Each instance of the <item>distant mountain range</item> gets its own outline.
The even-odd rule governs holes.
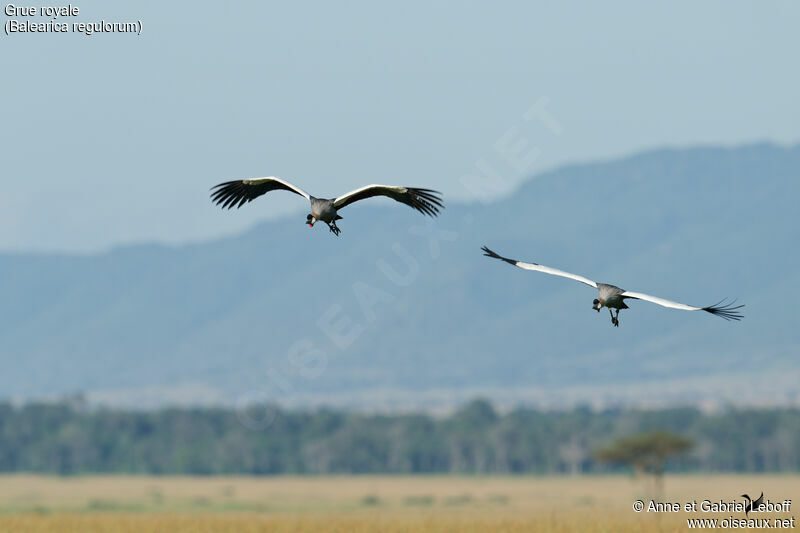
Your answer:
[[[571,166],[535,176],[507,197],[493,203],[449,204],[439,219],[425,219],[404,206],[358,205],[345,210],[338,239],[321,226],[309,231],[302,215],[261,224],[237,237],[178,247],[147,245],[119,248],[96,256],[0,253],[0,397],[21,399],[84,392],[94,401],[140,406],[174,403],[243,403],[266,398],[287,405],[329,404],[367,409],[444,408],[480,394],[499,404],[529,403],[539,405],[790,404],[800,404],[800,207],[800,148],[762,144],[733,148],[661,149],[618,160]],[[480,255],[484,244],[507,256],[557,267],[626,288],[696,305],[710,305],[725,297],[737,297],[746,304],[744,321],[733,324],[704,313],[678,312],[635,300],[620,316],[621,328],[613,328],[607,312],[592,312],[593,290],[576,282],[516,269]],[[267,210],[277,196],[245,207]]]

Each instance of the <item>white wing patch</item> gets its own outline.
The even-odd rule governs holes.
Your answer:
[[[310,200],[310,195],[298,187],[283,179],[272,176],[268,177],[254,178],[243,179],[242,182],[247,185],[258,185],[272,181],[278,182],[295,191],[299,194],[305,197]]]
[[[542,265],[527,263],[515,260],[514,265],[520,268],[528,270],[537,271],[549,274],[567,278],[575,280],[597,289],[597,283],[585,277]]]
[[[499,255],[485,246],[483,246],[482,250],[486,256],[504,261],[517,267],[527,270],[537,271],[549,274],[567,278],[575,280],[597,289],[597,283],[585,277],[549,267],[533,263],[527,263],[507,258]]]
[[[702,308],[696,307],[648,295],[646,294],[626,291],[621,295],[624,299],[625,297],[638,299],[647,301],[666,307],[681,310],[694,311],[705,310]]]
[[[394,192],[400,194],[404,194],[409,190],[405,187],[399,186],[390,186],[374,184],[371,184],[346,193],[338,197],[334,201],[334,206],[338,208],[351,197],[369,189],[381,189]]]

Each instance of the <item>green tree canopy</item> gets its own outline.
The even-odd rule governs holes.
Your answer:
[[[668,458],[688,451],[693,445],[693,441],[688,438],[662,431],[654,431],[617,439],[609,446],[598,451],[595,455],[598,460],[606,462],[631,465],[637,472],[650,472],[658,477],[663,473],[665,464]]]

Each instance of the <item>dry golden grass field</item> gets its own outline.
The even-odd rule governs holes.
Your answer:
[[[633,512],[633,501],[652,499],[655,489],[649,482],[628,477],[396,477],[374,476],[352,477],[213,477],[68,477],[0,476],[0,532],[279,532],[527,532],[531,531],[584,532],[688,531],[687,518],[746,518],[742,512],[711,513],[707,512]],[[678,503],[739,500],[742,493],[758,496],[762,490],[769,501],[800,500],[800,476],[666,476],[661,501]],[[789,512],[750,514],[750,518],[788,518],[800,514],[793,506]]]

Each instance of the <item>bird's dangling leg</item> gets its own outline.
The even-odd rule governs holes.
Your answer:
[[[619,322],[618,318],[620,309],[617,309],[616,311],[616,315],[617,316],[613,317],[612,321],[615,327],[619,327]]]
[[[328,223],[329,229],[331,232],[338,236],[339,235],[341,230],[338,227],[335,222],[331,223]]]

